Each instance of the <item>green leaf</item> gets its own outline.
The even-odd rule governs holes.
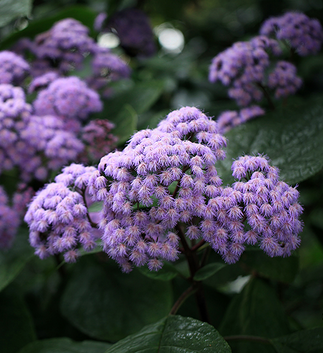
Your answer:
[[[289,325],[287,317],[285,316],[283,308],[277,297],[273,288],[263,280],[256,278],[252,278],[249,282],[243,289],[241,293],[235,296],[229,306],[223,321],[219,330],[222,335],[249,335],[258,336],[266,338],[274,338],[283,334],[290,334]],[[247,352],[256,350],[263,351],[271,351],[270,346],[265,344],[253,342],[242,341],[240,342],[230,342],[233,351],[242,351]]]
[[[221,269],[227,265],[220,263],[210,263],[200,269],[195,273],[194,280],[199,281],[205,280],[206,279],[210,277],[216,273]]]
[[[82,258],[74,268],[75,272],[72,275],[62,297],[61,312],[76,328],[94,338],[103,340],[116,341],[139,330],[144,326],[154,322],[163,317],[170,311],[173,302],[170,282],[162,282],[145,277],[137,269],[128,274],[124,274],[112,260],[102,263],[94,262],[94,257],[89,256]]]
[[[299,98],[294,99],[289,106],[280,108],[273,112],[266,113],[266,114],[231,130],[227,135],[228,140],[227,157],[225,160],[218,163],[219,175],[224,178],[224,182],[232,182],[231,168],[232,160],[244,154],[266,154],[271,160],[271,164],[279,168],[281,179],[291,184],[295,184],[308,178],[322,169],[323,165],[323,97],[320,95],[303,100]]]
[[[94,341],[87,341],[79,342],[73,341],[68,338],[54,338],[52,339],[41,340],[30,343],[21,350],[21,352],[30,353],[103,353],[107,351],[111,344],[102,342]]]
[[[180,274],[178,270],[171,264],[167,262],[164,262],[163,268],[156,272],[157,271],[150,271],[147,266],[142,267],[138,268],[141,273],[149,278],[155,279],[157,280],[168,281],[174,278],[179,274]]]
[[[103,202],[96,202],[89,206],[88,209],[89,213],[96,212],[100,212],[102,210],[103,206]]]
[[[32,320],[27,308],[17,287],[10,286],[0,293],[0,344],[1,352],[17,352],[24,346],[30,342],[36,340]]]
[[[247,250],[242,256],[240,260],[243,264],[250,268],[250,272],[255,271],[264,277],[275,280],[283,282],[288,283],[292,282],[295,278],[298,272],[299,266],[299,258],[295,255],[286,258],[278,257],[274,257],[272,258],[267,255],[261,250]]]
[[[134,109],[137,114],[141,114],[145,112],[155,103],[162,93],[164,88],[164,81],[160,80],[149,80],[149,82],[142,82],[138,83],[123,91],[117,94],[112,98],[104,102],[104,108],[102,112],[92,115],[96,118],[104,119],[108,119],[115,123],[116,122],[114,117],[118,116],[125,106],[125,104],[130,106]]]
[[[32,4],[31,0],[1,0],[0,3],[0,27],[4,26],[12,20],[18,17],[23,16],[29,16],[31,11],[32,5]]]
[[[205,352],[215,353],[222,352],[231,352],[229,346],[216,330],[209,324],[191,318],[178,316],[169,316],[152,325],[146,326],[139,332],[133,335],[129,336],[115,344],[107,351],[111,353],[116,352],[128,353],[149,352],[155,353],[158,352],[167,352],[171,353],[178,352],[182,353]]]
[[[31,21],[26,28],[18,32],[13,33],[2,41],[0,48],[2,50],[8,48],[14,44],[20,39],[25,37],[32,38],[43,32],[48,31],[53,25],[55,23],[65,18],[73,18],[79,21],[89,28],[92,28],[96,15],[89,7],[85,6],[78,5],[76,6],[71,6],[64,9],[56,15],[35,21]],[[9,3],[14,2],[24,2],[27,0],[5,0]],[[1,14],[3,13],[1,10]]]
[[[128,104],[126,104],[114,118],[110,119],[110,121],[114,123],[115,127],[112,132],[114,135],[118,137],[118,144],[120,144],[126,142],[134,132],[136,130],[137,126],[137,115],[135,110]]]
[[[300,331],[289,335],[272,339],[271,341],[278,353],[279,352],[323,352],[323,327],[314,328]]]
[[[6,250],[0,250],[0,291],[3,289],[13,281],[31,258],[34,252],[33,248],[29,245],[27,231],[23,229],[20,229],[17,235],[13,245],[10,249]]]

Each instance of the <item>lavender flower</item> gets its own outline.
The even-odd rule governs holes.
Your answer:
[[[30,93],[47,88],[49,85],[59,77],[57,73],[55,72],[49,72],[45,74],[37,77],[32,80],[28,88],[28,92]]]
[[[303,210],[298,201],[299,193],[296,188],[288,186],[285,182],[279,181],[279,170],[269,165],[267,158],[262,156],[244,156],[235,161],[232,165],[233,176],[239,180],[234,185],[232,190],[241,195],[239,208],[243,211],[249,228],[244,234],[242,240],[248,244],[258,244],[261,249],[271,257],[278,256],[288,256],[300,245],[300,239],[298,235],[302,230],[302,224],[299,217]],[[245,182],[241,181],[246,178]],[[243,220],[240,216],[239,220]]]
[[[97,234],[92,232],[93,228],[87,217],[87,208],[84,201],[84,198],[89,177],[95,169],[94,167],[85,167],[82,165],[73,164],[64,168],[62,173],[55,178],[55,183],[48,184],[43,190],[39,191],[33,199],[24,218],[30,229],[29,239],[31,246],[35,248],[35,253],[42,259],[55,254],[64,253],[64,258],[66,262],[75,262],[79,254],[78,248],[81,247],[86,250],[91,250],[96,244]]]
[[[239,111],[241,112],[235,111],[225,111],[221,113],[217,120],[218,125],[220,133],[223,134],[227,133],[231,129],[248,121],[264,114],[265,114],[265,112],[261,107],[257,106],[250,106],[252,107],[245,108],[241,110]]]
[[[99,90],[107,86],[108,83],[112,81],[117,81],[121,79],[125,79],[130,77],[131,70],[127,63],[118,56],[112,53],[107,49],[98,47],[95,53],[92,63],[93,75],[88,78],[87,82],[90,87],[96,90]]]
[[[12,199],[13,210],[15,210],[21,220],[24,216],[27,210],[27,205],[28,205],[35,194],[35,192],[32,187],[30,187],[25,183],[19,183],[19,184],[16,191],[13,196]]]
[[[225,158],[222,148],[226,143],[225,138],[218,133],[216,124],[195,107],[185,107],[177,111],[171,112],[157,129],[140,131],[133,136],[124,150],[108,154],[101,159],[98,169],[92,176],[90,182],[90,192],[94,195],[95,199],[104,203],[100,227],[104,233],[102,238],[104,251],[121,265],[124,271],[130,271],[133,265],[141,266],[147,263],[150,270],[158,270],[162,265],[162,260],[173,261],[177,259],[179,239],[177,227],[179,222],[190,223],[195,217],[200,218],[209,213],[206,204],[206,198],[217,196],[221,191],[219,187],[222,183],[214,166],[215,161]],[[193,239],[196,235],[188,233]]]
[[[280,99],[278,98],[286,97],[290,95],[295,94],[297,90],[301,87],[302,81],[300,77],[296,76],[296,67],[292,64],[288,62],[284,61],[278,61],[274,69],[268,76],[268,88],[275,90],[274,92],[275,98]]]
[[[38,179],[43,180],[47,177],[49,171],[58,169],[70,162],[76,160],[77,156],[84,150],[84,145],[76,136],[73,132],[65,130],[64,122],[59,117],[49,116],[31,116],[29,121],[25,128],[20,133],[21,139],[28,142],[37,152],[36,156],[41,156],[40,162],[46,160],[46,163],[41,163],[38,169],[25,168],[23,172],[22,176],[29,173]]]
[[[18,214],[16,210],[8,205],[8,197],[4,189],[0,185],[0,249],[10,248],[13,242],[18,228],[20,223]]]
[[[69,119],[83,120],[87,118],[90,113],[102,110],[102,104],[99,95],[93,90],[88,88],[86,84],[77,77],[70,77],[66,78],[60,78],[52,82],[47,89],[40,91],[34,103],[35,111],[37,115],[57,115]]]
[[[30,69],[29,65],[24,59],[12,52],[8,51],[0,51],[0,84],[5,84],[20,85],[29,73]]]
[[[114,124],[106,120],[93,120],[88,124],[82,128],[81,134],[81,138],[86,145],[85,149],[81,153],[81,155],[77,158],[83,161],[98,161],[103,154],[107,154],[115,148],[118,138],[111,133],[111,129],[114,129]]]
[[[103,26],[104,23],[107,17],[107,14],[105,13],[100,13],[100,15],[99,13],[95,19],[94,24],[94,29],[99,32],[100,31],[102,30]]]
[[[147,17],[141,10],[133,8],[127,8],[116,13],[110,18],[104,31],[113,31],[119,36],[121,47],[125,50],[128,55],[142,57],[151,57],[156,51],[152,30]]]
[[[57,22],[49,31],[40,34],[36,37],[31,49],[37,59],[34,64],[37,70],[33,72],[36,74],[41,75],[56,68],[60,74],[64,74],[74,68],[80,68],[86,55],[93,52],[96,45],[92,38],[88,37],[88,28],[75,19],[68,18]],[[42,67],[39,64],[41,63]]]
[[[20,138],[20,132],[26,125],[30,119],[31,106],[25,102],[25,95],[22,89],[18,87],[14,87],[9,84],[0,84],[0,171],[5,170],[9,170],[20,163],[22,160],[24,164],[28,160],[35,154],[35,150],[29,146],[27,142],[22,142]]]
[[[302,13],[288,12],[282,16],[270,18],[264,22],[260,30],[260,33],[267,36],[273,36],[280,40],[287,41],[291,47],[295,49],[298,54],[302,56],[306,56],[311,54],[315,54],[320,50],[323,39],[323,31],[320,22],[315,19],[311,19]]]
[[[31,115],[31,106],[25,102],[25,96],[22,89],[8,84],[1,84],[0,89],[0,170],[9,170],[15,167],[19,167],[21,180],[27,182],[34,178],[41,180],[45,180],[50,170],[55,170],[72,161],[83,151],[84,147],[83,143],[78,139],[74,132],[66,131],[67,125],[60,118],[53,116],[45,116],[41,117]]]
[[[246,106],[250,105],[252,101],[260,101],[263,97],[263,88],[266,78],[266,72],[270,63],[267,51],[271,51],[275,55],[279,55],[281,51],[277,42],[264,36],[258,36],[247,42],[237,42],[230,48],[219,54],[214,58],[210,67],[209,77],[209,81],[213,82],[220,81],[226,86],[231,86],[228,92],[230,97],[235,100],[239,106]]]

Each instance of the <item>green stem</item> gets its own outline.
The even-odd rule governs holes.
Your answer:
[[[175,315],[177,312],[179,308],[186,299],[195,292],[197,291],[197,288],[193,285],[190,287],[185,291],[182,294],[177,300],[173,306],[169,314],[171,315]]]
[[[199,268],[199,263],[196,255],[188,245],[184,233],[179,225],[176,225],[176,229],[180,238],[182,245],[183,245],[184,253],[188,262],[190,271],[190,277],[189,279],[192,283],[192,287],[197,289],[196,294],[195,294],[198,307],[200,315],[202,321],[210,323],[210,319],[208,313],[204,294],[202,282],[193,280],[196,272]]]
[[[270,96],[268,92],[264,86],[262,84],[258,83],[258,87],[263,91],[264,95],[266,98],[271,109],[273,110],[277,109],[276,108],[273,102],[272,101]]]

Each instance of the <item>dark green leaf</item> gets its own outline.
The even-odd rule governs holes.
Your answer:
[[[232,182],[231,169],[232,160],[244,154],[254,154],[258,153],[265,154],[271,159],[271,164],[278,167],[281,172],[281,179],[289,183],[294,184],[306,179],[318,172],[323,166],[323,96],[316,96],[305,100],[297,98],[287,107],[280,108],[261,117],[255,119],[231,130],[227,135],[228,139],[227,158],[219,164],[220,175],[224,177],[225,182]]]
[[[88,209],[88,210],[90,213],[95,212],[99,212],[101,211],[103,206],[103,202],[96,202],[92,204]]]
[[[219,263],[210,263],[200,269],[195,273],[194,280],[201,281],[206,279],[210,277],[216,273],[225,266],[225,264]]]
[[[95,118],[108,119],[113,122],[117,124],[116,118],[124,108],[126,104],[127,105],[131,106],[135,111],[138,114],[144,113],[146,111],[155,103],[160,96],[163,91],[164,85],[164,81],[160,80],[151,80],[148,82],[144,82],[138,83],[127,89],[117,94],[111,99],[105,101],[103,111],[97,114],[93,115]]]
[[[225,285],[229,282],[231,282],[235,280],[240,276],[245,276],[249,274],[246,270],[242,268],[240,262],[237,262],[239,263],[226,265],[225,267],[220,269],[217,273],[210,277],[205,280],[205,283],[211,287],[216,288],[216,289]]]
[[[32,5],[32,1],[30,0],[1,0],[0,3],[0,27],[4,26],[12,20],[18,17],[23,16],[29,16],[31,11]]]
[[[134,132],[136,130],[137,126],[137,115],[134,109],[128,104],[126,104],[119,112],[115,117],[110,120],[115,124],[115,127],[112,132],[114,135],[118,137],[118,144],[120,144],[126,142]]]
[[[31,317],[23,300],[19,293],[19,289],[11,286],[0,293],[0,344],[1,352],[17,352],[25,345],[37,339],[36,338]]]
[[[298,272],[299,258],[295,255],[286,258],[278,257],[274,257],[272,258],[267,255],[261,250],[249,250],[244,253],[241,258],[240,262],[244,263],[251,271],[255,271],[261,275],[267,278],[284,282],[289,283],[293,281]]]
[[[137,269],[129,274],[123,274],[117,265],[111,260],[100,264],[93,261],[93,257],[83,257],[80,261],[79,261],[63,295],[61,306],[61,312],[74,326],[83,332],[97,339],[115,341],[120,339],[139,330],[147,324],[153,323],[167,314],[172,306],[172,294],[170,282],[162,282],[145,277]]]
[[[272,343],[277,351],[278,352],[323,352],[323,327],[314,328],[300,331],[299,331],[290,335],[277,338],[271,340]]]
[[[243,288],[242,292],[234,297],[229,307],[219,330],[222,335],[249,335],[258,336],[266,338],[273,338],[285,334],[289,334],[289,327],[288,320],[284,313],[283,307],[276,296],[275,292],[271,286],[261,279],[252,278],[250,282]],[[241,351],[248,352],[252,350],[267,351],[271,350],[269,345],[255,342],[242,341],[229,343],[234,351]]]
[[[20,229],[17,235],[13,245],[10,249],[6,250],[0,250],[0,291],[10,284],[20,272],[33,255],[34,251],[32,247],[28,244],[28,236],[26,230]]]
[[[43,32],[47,31],[52,27],[54,23],[65,18],[73,18],[79,21],[89,28],[92,28],[96,14],[92,10],[85,6],[77,5],[79,6],[72,6],[64,9],[56,15],[35,21],[31,21],[28,26],[24,29],[18,32],[12,34],[1,42],[0,49],[4,49],[9,47],[16,43],[16,41],[22,38],[26,37],[33,38],[37,35]],[[14,2],[11,0],[5,0],[9,3]],[[20,2],[20,0],[16,0],[15,2]]]
[[[79,342],[73,341],[68,338],[54,338],[52,339],[41,340],[30,343],[21,350],[21,352],[30,353],[102,353],[106,352],[111,345],[107,343],[95,341],[87,341]]]
[[[130,352],[134,353],[139,352],[167,352],[171,353],[178,352],[182,353],[203,352],[230,352],[230,347],[214,328],[208,324],[191,318],[178,316],[169,316],[152,325],[146,326],[139,332],[133,335],[129,336],[115,344],[107,352]]]
[[[147,266],[138,268],[140,269],[138,270],[143,274],[149,278],[155,279],[157,280],[168,281],[176,277],[179,273],[179,271],[171,264],[167,262],[164,262],[163,268],[158,271],[150,271]]]

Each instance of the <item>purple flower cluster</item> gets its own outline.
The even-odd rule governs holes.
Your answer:
[[[27,182],[33,178],[44,180],[48,175],[49,170],[55,170],[75,159],[84,150],[84,145],[73,132],[67,131],[63,120],[58,117],[49,115],[43,116],[39,116],[31,115],[31,106],[25,102],[25,96],[22,89],[8,84],[2,84],[0,87],[0,155],[1,159],[0,170],[9,170],[15,167],[19,167],[21,180]]]
[[[131,70],[127,63],[118,56],[112,53],[108,49],[104,48],[98,48],[95,53],[93,59],[92,63],[93,75],[87,79],[88,85],[95,90],[99,90],[107,86],[108,83],[112,81],[118,81],[122,79],[126,79],[130,77]]]
[[[114,129],[114,124],[106,120],[101,120],[93,120],[82,128],[81,135],[81,139],[85,144],[85,148],[82,152],[78,159],[82,161],[83,159],[85,162],[92,161],[97,161],[101,158],[102,154],[107,154],[115,148],[118,138],[111,133],[111,129]]]
[[[95,167],[85,167],[82,165],[73,164],[64,168],[62,173],[55,178],[55,183],[48,184],[43,190],[39,191],[33,199],[29,207],[24,219],[30,227],[30,233],[29,238],[31,246],[35,248],[35,253],[42,259],[55,254],[64,253],[64,258],[66,262],[75,262],[79,254],[78,248],[82,246],[84,250],[89,251],[95,247],[97,238],[97,233],[93,232],[91,221],[88,217],[87,207],[85,203],[85,195],[90,175],[95,171]]]
[[[16,212],[21,220],[22,220],[27,210],[27,207],[31,200],[35,194],[35,192],[32,187],[29,187],[28,184],[24,183],[19,183],[17,189],[12,198],[12,202],[13,208]]]
[[[260,101],[263,97],[263,91],[262,87],[265,83],[266,79],[266,73],[270,64],[269,55],[266,51],[270,51],[276,56],[281,54],[281,50],[277,41],[268,38],[264,36],[258,36],[247,42],[237,42],[231,47],[217,55],[212,61],[209,74],[209,81],[213,82],[220,81],[226,86],[230,86],[228,93],[231,98],[235,100],[239,106],[248,106],[254,101]]]
[[[242,109],[238,112],[239,111],[225,111],[221,113],[217,119],[218,127],[219,127],[219,131],[222,135],[226,133],[233,128],[261,115],[265,114],[265,112],[261,107],[257,106],[250,106],[250,107]]]
[[[300,239],[298,235],[302,230],[302,224],[299,217],[302,212],[302,208],[298,202],[299,193],[296,188],[288,186],[285,182],[279,181],[279,173],[278,169],[269,165],[267,159],[262,156],[242,156],[232,164],[233,176],[239,180],[233,186],[232,191],[239,197],[235,206],[231,207],[235,209],[236,213],[231,209],[228,214],[230,218],[240,223],[238,229],[241,233],[241,237],[232,239],[240,245],[244,242],[248,244],[259,244],[260,248],[271,257],[278,256],[288,256],[300,245]],[[238,257],[240,252],[235,252],[231,251],[233,257]],[[247,225],[242,224],[245,219]]]
[[[121,152],[110,153],[102,158],[97,171],[93,175],[90,181],[90,191],[97,201],[104,201],[100,227],[104,233],[102,238],[104,251],[121,265],[124,271],[130,271],[133,265],[141,266],[147,263],[150,270],[158,270],[162,265],[162,260],[173,261],[177,259],[179,239],[176,229],[180,222],[189,224],[195,218],[201,218],[210,212],[205,204],[207,199],[219,195],[221,182],[213,163],[225,157],[222,149],[226,144],[225,138],[218,133],[216,122],[211,120],[195,107],[185,107],[177,111],[171,112],[163,122],[154,130],[144,130],[137,133],[131,138],[127,147]]]
[[[38,151],[42,153],[43,158],[39,160],[40,164],[39,169],[35,172],[35,177],[42,180],[46,178],[49,170],[57,170],[71,161],[75,161],[77,157],[84,149],[83,143],[78,139],[74,133],[66,130],[63,122],[59,117],[47,115],[42,117],[36,116],[31,116],[30,120],[23,131],[21,131],[21,137],[27,141]],[[46,161],[46,164],[42,163],[45,157]],[[32,173],[33,169],[29,172]]]
[[[31,82],[28,88],[28,92],[30,93],[41,90],[46,88],[54,81],[59,78],[59,75],[55,72],[49,72],[45,74],[34,78]]]
[[[121,47],[125,50],[127,54],[131,56],[146,57],[152,56],[156,50],[152,29],[149,23],[149,20],[145,13],[138,9],[134,8],[127,8],[115,13],[109,20],[106,26],[103,27],[104,18],[102,14],[99,14],[96,21],[96,29],[106,31],[111,31],[117,34],[119,38]]]
[[[264,22],[260,30],[260,34],[268,36],[273,36],[280,40],[287,41],[292,48],[294,48],[299,55],[304,56],[315,54],[320,50],[323,40],[323,31],[320,22],[316,19],[311,19],[302,13],[288,12],[282,16],[270,18]]]
[[[25,102],[25,95],[22,89],[18,87],[14,87],[9,84],[0,84],[0,172],[3,170],[10,170],[16,165],[21,165],[26,163],[26,157],[31,155],[35,152],[34,149],[29,146],[28,142],[20,139],[20,132],[26,125],[30,118],[31,106]]]
[[[277,99],[291,95],[296,93],[297,90],[301,87],[302,83],[302,79],[296,75],[296,71],[297,71],[296,67],[292,64],[288,62],[284,61],[278,61],[274,69],[268,76],[268,87],[274,90],[274,95]]]
[[[49,31],[39,34],[30,45],[30,49],[37,59],[34,64],[34,76],[38,76],[43,74],[56,68],[59,73],[64,74],[74,68],[79,68],[83,62],[86,55],[93,52],[95,45],[94,40],[88,36],[88,28],[75,19],[68,18],[57,22]]]
[[[102,105],[98,93],[93,90],[88,88],[86,84],[77,77],[69,77],[67,78],[59,78],[54,81],[45,89],[40,91],[34,103],[34,107],[36,114],[41,115],[46,115],[46,114],[59,116],[67,119],[82,120],[87,119],[90,113],[102,110]]]
[[[15,236],[20,223],[19,216],[16,210],[8,205],[8,198],[4,189],[0,185],[0,249],[8,248],[11,246]]]
[[[101,237],[103,250],[122,267],[123,271],[128,272],[135,266],[147,265],[150,270],[161,269],[164,260],[175,261],[178,257],[180,241],[184,246],[186,238],[204,240],[230,264],[238,261],[246,246],[256,244],[270,256],[288,256],[301,243],[298,235],[302,229],[302,223],[298,220],[303,208],[297,203],[298,195],[297,190],[280,181],[278,169],[270,166],[265,156],[242,156],[232,164],[233,176],[239,180],[230,187],[224,187],[215,167],[215,162],[225,158],[226,139],[219,132],[218,125],[195,107],[184,107],[171,113],[154,129],[142,130],[133,136],[123,151],[112,152],[102,158],[97,169],[74,164],[69,167],[33,199],[25,218],[30,227],[30,241],[40,258],[65,251],[65,261],[74,261],[77,256],[76,247],[80,244],[87,250],[94,246],[95,240]],[[92,227],[86,207],[86,191],[98,202],[104,202],[97,223],[100,233]]]
[[[29,64],[22,58],[16,54],[12,52],[8,51],[0,51],[0,84],[5,84],[20,85],[28,74],[30,69]]]

